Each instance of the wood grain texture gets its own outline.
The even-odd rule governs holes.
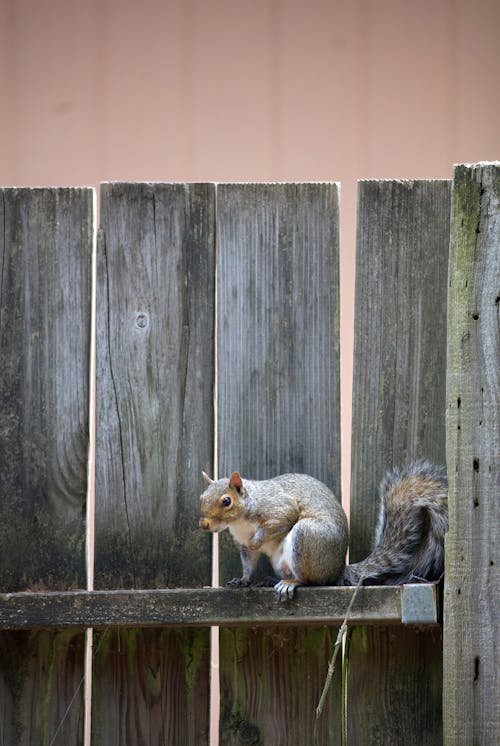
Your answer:
[[[449,476],[450,529],[446,538],[446,553],[444,639],[444,740],[446,744],[496,744],[500,730],[500,640],[499,607],[500,484],[498,466],[500,447],[499,416],[500,371],[499,312],[500,269],[500,163],[457,167],[454,174],[448,310],[447,453]]]
[[[164,630],[128,629],[124,630],[109,630],[95,634],[96,660],[94,667],[94,700],[100,704],[107,701],[108,706],[93,722],[93,743],[120,746],[159,744],[201,746],[208,744],[208,714],[209,638],[204,630]]]
[[[265,479],[287,472],[308,473],[326,483],[340,499],[339,296],[339,273],[338,260],[339,224],[338,188],[336,184],[221,184],[217,191],[218,391],[218,468],[220,478],[236,469],[249,478]],[[229,538],[222,535],[221,572],[223,579],[229,579],[242,570]]]
[[[83,744],[83,723],[84,717],[83,694],[83,668],[85,637],[81,630],[68,630],[61,632],[38,631],[4,632],[0,635],[0,745],[5,746],[26,746],[58,744]]]
[[[386,468],[423,457],[440,464],[445,463],[446,306],[450,197],[450,181],[366,181],[359,184],[356,272],[356,296],[352,439],[351,528],[350,559],[358,562],[371,551],[378,508],[376,497],[378,487]]]
[[[442,744],[442,635],[440,627],[375,627],[355,627],[346,644],[347,674],[347,744],[376,746],[412,744],[426,746]]]
[[[104,184],[101,196],[101,234],[98,255],[97,370],[96,587],[188,587],[210,583],[210,540],[198,528],[198,497],[202,487],[201,470],[211,471],[213,454],[214,308],[214,187],[210,185],[156,184]]]
[[[88,433],[88,395],[90,320],[90,281],[92,242],[92,189],[5,189],[0,192],[0,248],[2,269],[0,295],[0,351],[2,362],[0,388],[0,590],[85,587],[84,552]]]
[[[221,680],[221,733],[219,743],[225,746],[245,744],[287,746],[300,746],[313,743],[313,731],[315,724],[315,709],[320,698],[337,632],[334,627],[303,630],[292,627],[269,627],[264,630],[221,628],[220,645],[225,654],[221,658],[220,670]],[[337,699],[332,690],[322,717],[318,722],[318,744],[339,743],[339,715]]]
[[[214,318],[215,288],[215,187],[205,184],[105,184],[101,193],[101,231],[98,243],[97,286],[97,412],[95,582],[97,588],[145,588],[201,586],[210,583],[210,538],[198,529],[199,494],[202,487],[201,470],[212,471],[213,454]],[[94,744],[179,743],[205,743],[208,726],[208,659],[209,629],[189,635],[180,631],[124,630],[115,639],[116,647],[96,645],[92,723]],[[187,674],[186,661],[196,661],[196,687]]]
[[[281,625],[297,625],[342,624],[354,590],[346,587],[298,587],[292,603],[277,604],[274,589],[249,587],[245,589],[218,588],[146,590],[86,591],[38,593],[0,594],[0,628],[7,629],[82,627],[187,626],[228,625],[232,626]],[[403,586],[380,586],[360,589],[349,615],[349,624],[401,624],[403,617],[416,618],[415,608],[422,585]],[[431,603],[424,609],[426,621],[432,623],[436,617],[436,587],[431,585]],[[420,621],[423,617],[421,609],[417,608]]]
[[[338,241],[339,237],[338,189],[335,184],[224,184],[217,187],[217,351],[218,471],[220,477],[237,468],[245,478],[265,479],[289,471],[308,473],[325,482],[340,498],[339,309]],[[238,645],[226,644],[233,633],[221,630],[221,743],[279,743],[291,738],[312,732],[314,711],[319,699],[318,681],[323,683],[330,643],[334,630],[286,631],[276,644],[272,630],[238,632]],[[335,676],[321,732],[340,737],[340,675]],[[221,580],[241,574],[241,567],[229,537],[221,536]],[[314,659],[314,687],[308,673]],[[315,639],[313,656],[308,640]]]
[[[359,184],[353,406],[350,558],[357,562],[369,553],[378,510],[376,498],[379,482],[387,468],[421,456],[443,464],[445,453],[446,310],[450,199],[450,182],[363,182]],[[355,628],[350,635],[347,677],[347,742],[354,744],[440,744],[442,739],[441,684],[442,669],[441,644],[435,632]]]
[[[78,588],[85,586],[85,522],[87,474],[89,349],[90,345],[90,283],[93,231],[93,197],[91,189],[3,189],[0,193],[0,244],[1,266],[0,307],[0,522],[0,586],[1,590]],[[9,632],[0,634],[0,743],[4,746],[20,746],[50,742],[70,707],[59,731],[62,742],[80,744],[83,736],[83,697],[78,685],[82,678],[84,635],[79,631],[61,632]]]

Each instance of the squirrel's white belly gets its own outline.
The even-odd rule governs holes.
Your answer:
[[[262,552],[268,556],[275,572],[281,577],[290,577],[294,576],[293,567],[293,545],[291,533],[290,531],[282,540],[271,540],[264,543],[260,546],[258,551]],[[250,540],[255,534],[259,527],[258,523],[244,518],[240,518],[230,524],[229,527],[230,532],[239,545],[248,546]]]

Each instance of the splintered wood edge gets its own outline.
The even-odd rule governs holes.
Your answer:
[[[227,589],[223,588],[95,591],[29,592],[0,594],[0,629],[66,628],[71,627],[150,627],[263,626],[278,625],[297,626],[340,625],[344,620],[354,589],[349,587],[298,587],[293,601],[277,602],[273,588]],[[437,586],[433,584],[412,584],[404,586],[361,587],[349,615],[348,625],[408,624],[430,625],[439,623]]]

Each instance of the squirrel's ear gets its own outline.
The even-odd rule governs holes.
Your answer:
[[[240,493],[242,489],[243,485],[242,479],[240,475],[236,470],[235,472],[233,472],[230,478],[230,487],[234,488],[238,493]]]
[[[214,480],[211,479],[206,473],[207,472],[202,471],[203,478],[207,485],[213,483]]]

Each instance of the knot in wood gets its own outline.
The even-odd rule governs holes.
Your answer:
[[[149,325],[149,317],[146,312],[142,311],[143,312],[136,312],[135,317],[135,324],[137,328],[142,329],[146,329]]]

